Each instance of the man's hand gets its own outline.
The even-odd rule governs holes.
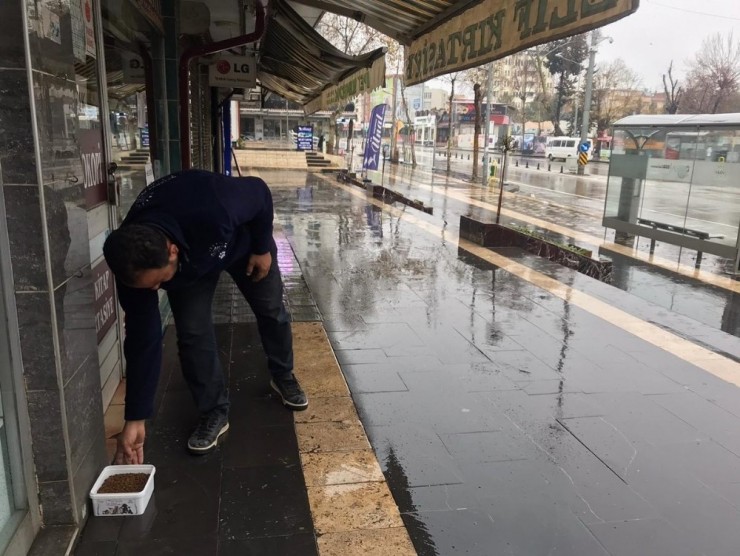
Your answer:
[[[126,421],[122,431],[117,437],[117,449],[114,461],[115,465],[130,464],[142,464],[144,460],[144,453],[143,449],[146,432],[145,423],[144,419],[135,421]]]
[[[271,266],[272,260],[271,254],[269,252],[261,255],[252,254],[249,259],[246,272],[247,276],[252,277],[253,282],[260,281],[268,275]]]

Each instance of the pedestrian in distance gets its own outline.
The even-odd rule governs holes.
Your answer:
[[[166,290],[174,319],[182,371],[201,417],[186,445],[192,454],[205,454],[215,449],[221,436],[228,430],[229,399],[227,385],[219,359],[212,316],[212,303],[217,283],[223,270],[229,274],[254,312],[271,376],[271,386],[280,396],[284,405],[292,410],[305,410],[309,402],[293,373],[293,351],[290,318],[282,301],[283,283],[277,263],[277,250],[273,236],[273,206],[270,190],[264,181],[255,177],[238,178],[197,170],[188,170],[163,177],[146,187],[138,196],[121,226],[110,234],[104,245],[104,256],[115,277],[120,302],[125,314],[124,353],[127,365],[125,423],[118,437],[115,464],[140,464],[144,461],[145,421],[152,416],[154,399],[161,368],[162,336],[158,289]]]

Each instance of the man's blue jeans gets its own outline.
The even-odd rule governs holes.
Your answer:
[[[175,321],[182,372],[201,414],[217,408],[227,412],[229,407],[228,389],[219,357],[212,317],[212,303],[220,273],[214,273],[187,287],[167,292]],[[248,257],[239,260],[227,270],[255,314],[263,347],[268,359],[268,368],[272,376],[280,376],[293,371],[292,334],[289,315],[282,300],[283,286],[276,255],[273,250],[271,268],[267,276],[257,283],[246,275]]]

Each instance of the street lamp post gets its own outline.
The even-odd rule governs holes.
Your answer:
[[[596,34],[593,30],[590,37],[589,60],[587,71],[585,89],[585,93],[580,140],[580,146],[587,142],[590,125],[590,111],[592,99],[593,81],[597,39]],[[585,166],[578,165],[578,175],[583,175],[585,170]]]
[[[485,121],[484,144],[484,156],[483,161],[482,184],[484,186],[488,183],[489,173],[489,153],[490,131],[490,121],[491,111],[492,93],[493,71],[493,63],[489,62],[487,69],[486,92],[486,106]]]
[[[590,126],[590,112],[592,100],[595,62],[595,57],[597,50],[597,45],[604,40],[608,40],[611,44],[614,40],[610,37],[598,38],[597,31],[591,31],[589,54],[589,62],[587,72],[585,88],[585,93],[580,141],[580,144],[584,144],[588,139],[588,134]],[[578,175],[584,175],[584,166],[578,166]]]

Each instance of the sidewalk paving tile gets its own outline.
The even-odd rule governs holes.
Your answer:
[[[384,481],[384,477],[373,452],[369,450],[323,453],[305,453],[301,455],[306,483],[308,487],[312,487],[341,484]]]
[[[361,483],[327,485],[316,487],[308,487],[309,498],[316,531],[320,535],[352,530],[373,529],[384,529],[402,526],[402,521],[396,505],[388,487],[384,482],[359,482]]]
[[[356,554],[366,556],[416,556],[417,552],[411,545],[408,534],[405,527],[393,527],[381,529],[367,529],[324,534],[317,538],[321,556],[344,556]]]

